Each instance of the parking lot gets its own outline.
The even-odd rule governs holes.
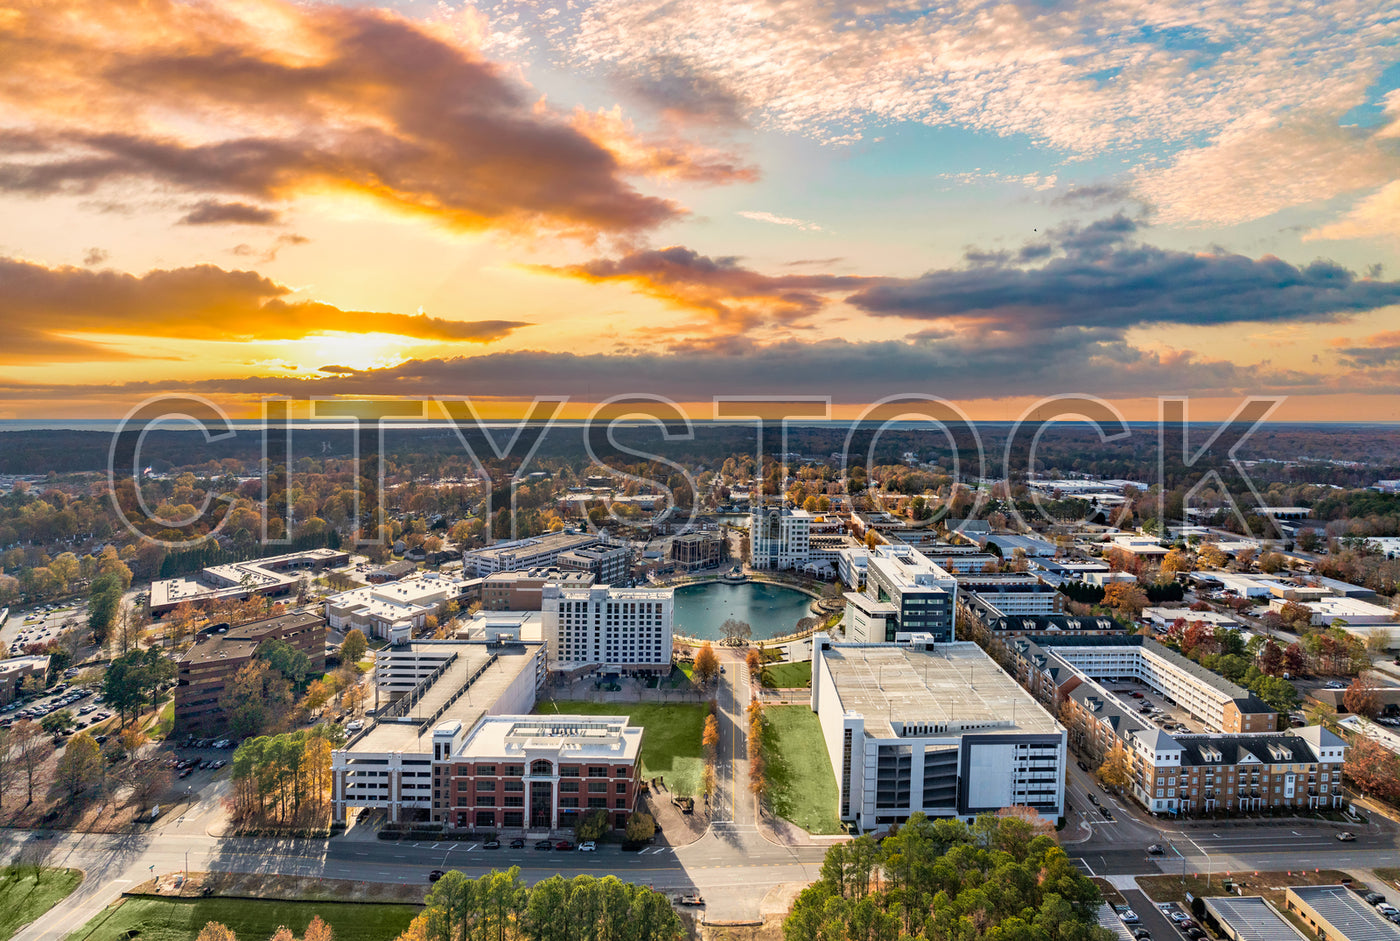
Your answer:
[[[1169,702],[1165,698],[1148,687],[1131,679],[1118,682],[1105,682],[1104,686],[1135,707],[1140,716],[1169,732],[1200,734],[1211,731],[1201,720],[1189,714],[1184,708]]]
[[[56,639],[65,629],[84,627],[87,608],[81,603],[62,605],[45,605],[23,611],[12,611],[9,619],[0,630],[0,640],[10,647],[22,650],[25,645],[45,642]]]
[[[61,681],[37,699],[12,703],[0,709],[0,728],[9,728],[22,718],[37,722],[62,709],[67,709],[73,714],[73,730],[89,729],[112,718],[112,713],[103,708],[103,698],[98,691],[82,687],[72,687]]]

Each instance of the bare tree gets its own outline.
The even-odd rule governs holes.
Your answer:
[[[752,638],[752,627],[747,622],[734,618],[729,618],[721,625],[722,643],[726,646],[746,646]]]
[[[53,751],[53,746],[47,735],[33,721],[23,720],[14,725],[12,729],[12,749],[16,766],[25,773],[27,788],[27,803],[33,804],[34,782],[36,773]]]

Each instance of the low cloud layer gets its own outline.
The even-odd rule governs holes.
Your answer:
[[[0,305],[7,328],[7,342],[0,347],[0,362],[115,359],[126,356],[81,336],[85,334],[159,339],[242,340],[289,340],[338,330],[393,334],[425,340],[484,343],[499,339],[528,323],[507,320],[463,321],[381,312],[344,310],[328,304],[290,299],[292,289],[251,271],[232,271],[209,265],[154,271],[141,275],[67,267],[52,268],[23,260],[0,258]]]

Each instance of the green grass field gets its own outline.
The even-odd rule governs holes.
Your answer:
[[[766,668],[765,675],[769,685],[776,688],[787,688],[810,687],[811,683],[811,661],[804,662],[772,664]]]
[[[46,868],[39,871],[37,879],[31,867],[12,867],[0,868],[0,941],[11,938],[19,929],[39,918],[72,892],[82,882],[83,876],[78,870]]]
[[[536,706],[538,714],[554,714],[556,704],[559,713],[590,715],[628,715],[633,723],[644,727],[642,750],[642,772],[645,777],[662,777],[669,790],[680,796],[695,796],[699,794],[702,769],[701,737],[705,713],[704,706],[699,704],[603,703],[576,701],[543,701]]]
[[[818,718],[806,705],[765,707],[764,757],[767,763],[768,788],[767,801],[775,813],[814,834],[833,834],[842,832],[837,810],[837,788]]]
[[[66,941],[127,941],[128,937],[142,941],[192,941],[210,920],[229,926],[240,941],[266,941],[284,924],[299,938],[313,917],[318,915],[332,927],[336,941],[392,941],[422,909],[412,905],[343,903],[314,901],[298,902],[228,898],[188,899],[132,897],[98,915]]]

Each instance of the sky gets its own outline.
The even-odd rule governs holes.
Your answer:
[[[256,417],[265,397],[324,398],[470,397],[485,415],[512,416],[535,396],[568,397],[565,417],[582,417],[612,397],[645,395],[679,401],[694,418],[715,418],[715,396],[817,397],[832,417],[853,417],[888,396],[941,396],[975,419],[1015,419],[1047,396],[1097,395],[1134,420],[1156,417],[1159,397],[1190,396],[1193,418],[1225,418],[1249,395],[1282,398],[1274,419],[1400,421],[1400,0],[1144,0],[888,3],[829,0],[503,0],[336,4],[259,0],[0,0],[0,418],[120,417],[151,395],[202,395],[235,417]]]

